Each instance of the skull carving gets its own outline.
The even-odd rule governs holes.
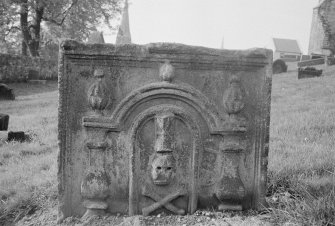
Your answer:
[[[163,153],[156,153],[153,158],[151,166],[152,167],[151,172],[151,176],[154,184],[159,186],[168,185],[172,182],[175,176],[176,168],[176,163],[175,159],[171,153],[161,154]]]

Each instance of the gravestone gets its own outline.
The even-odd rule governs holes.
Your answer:
[[[272,51],[263,49],[255,49],[243,51],[220,50],[176,44],[163,43],[143,45],[82,44],[68,39],[61,44],[61,55],[59,69],[59,143],[60,147],[58,180],[59,184],[59,219],[70,216],[83,216],[109,214],[147,215],[165,212],[169,214],[192,214],[198,209],[212,208],[223,210],[260,209],[266,205],[265,198],[269,140],[270,101],[272,66]]]
[[[8,114],[4,114],[0,113],[0,131],[6,131],[8,128],[9,119],[9,115]]]
[[[307,67],[305,68],[298,68],[298,79],[311,78],[316,77],[320,77],[322,74],[323,70],[317,70],[316,68],[312,67]]]
[[[13,89],[6,85],[7,84],[0,83],[0,101],[1,99],[8,100],[15,100],[15,95]]]
[[[28,136],[22,131],[9,131],[8,134],[7,141],[9,142],[14,141],[21,142],[25,142],[27,140]]]

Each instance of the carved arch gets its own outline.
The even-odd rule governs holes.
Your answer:
[[[193,107],[202,117],[206,122],[209,129],[211,133],[215,133],[223,130],[224,120],[214,104],[209,101],[207,97],[197,90],[190,86],[186,85],[180,85],[172,84],[164,82],[154,83],[145,86],[133,91],[119,103],[111,116],[111,120],[115,125],[119,125],[126,120],[133,108],[134,109],[142,103],[150,101],[151,99],[164,98],[173,98],[181,101]]]

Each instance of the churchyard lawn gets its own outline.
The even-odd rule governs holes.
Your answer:
[[[200,212],[193,216],[186,216],[128,217],[118,216],[101,219],[100,225],[123,223],[123,225],[141,224],[148,225],[223,225],[227,224],[236,225],[282,224],[286,223],[312,225],[335,225],[335,177],[334,173],[335,155],[335,67],[329,67],[324,77],[298,80],[296,71],[273,75],[271,115],[270,144],[268,182],[268,210],[261,213],[251,211],[240,213],[212,213],[208,211]],[[0,141],[0,225],[15,221],[17,225],[56,225],[57,211],[57,118],[58,94],[56,81],[45,84],[9,84],[15,91],[17,97],[15,101],[0,101],[1,112],[10,115],[9,130],[16,131],[27,131],[32,137],[33,141],[24,143]],[[77,219],[67,219],[64,225],[73,225],[81,222]]]

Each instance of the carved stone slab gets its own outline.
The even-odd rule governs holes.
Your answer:
[[[71,40],[62,42],[59,63],[59,146],[60,146],[58,179],[59,183],[59,220],[70,215],[83,216],[120,213],[132,215],[139,214],[148,215],[163,212],[170,214],[191,214],[201,208],[231,209],[236,210],[253,208],[257,209],[265,206],[265,194],[269,133],[269,122],[272,63],[272,51],[263,49],[236,51],[220,50],[176,44],[161,43],[144,45],[83,44]]]

